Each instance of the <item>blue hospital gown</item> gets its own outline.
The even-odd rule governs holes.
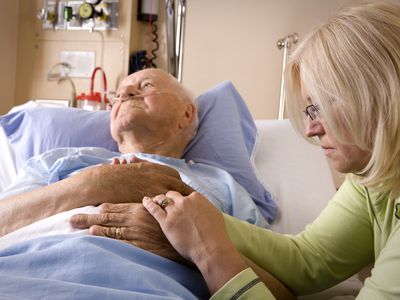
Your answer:
[[[218,209],[225,213],[233,216],[237,218],[262,227],[269,228],[269,224],[261,214],[259,210],[249,194],[242,186],[238,184],[228,172],[218,168],[199,163],[187,162],[183,159],[179,159],[152,154],[142,153],[136,153],[135,156],[144,160],[169,166],[177,170],[185,183],[208,198]],[[61,148],[55,149],[29,159],[20,170],[15,181],[0,194],[0,199],[24,192],[30,191],[36,188],[54,183],[77,173],[87,168],[102,164],[110,164],[113,157],[125,158],[129,159],[133,154],[122,154],[101,148],[89,147],[82,147],[80,148]]]

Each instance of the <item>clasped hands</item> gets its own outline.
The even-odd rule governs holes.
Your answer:
[[[213,215],[196,217],[211,218],[219,222],[220,227],[224,227],[222,216],[205,197],[198,193],[194,192],[191,188],[181,181],[179,174],[176,170],[165,166],[142,161],[134,158],[129,163],[125,160],[114,159],[113,165],[101,166],[107,168],[114,169],[115,174],[108,173],[105,178],[99,178],[104,185],[100,188],[105,193],[109,193],[109,199],[114,203],[104,203],[99,206],[99,214],[79,214],[71,217],[70,222],[73,227],[80,228],[89,228],[90,234],[118,239],[154,253],[186,265],[193,266],[193,255],[186,250],[191,248],[186,244],[191,241],[187,237],[201,234],[191,224],[191,219],[196,213],[196,205],[206,205]],[[186,229],[187,234],[183,234],[185,245],[182,245],[181,234]],[[176,203],[168,204],[165,194]],[[183,257],[172,247],[170,241],[172,241]],[[184,198],[191,201],[191,205],[185,205]],[[117,167],[125,168],[126,176],[121,176],[125,172]],[[167,212],[174,206],[168,219]],[[136,168],[133,173],[129,168]],[[163,232],[167,232],[167,238]],[[187,212],[188,218],[184,217]],[[179,229],[174,231],[173,227]],[[142,205],[142,200],[146,207]],[[214,228],[209,228],[212,232]],[[202,233],[203,238],[206,233]]]
[[[135,246],[175,261],[181,263],[192,266],[192,264],[181,256],[171,245],[163,233],[158,223],[148,212],[141,203],[121,203],[119,204],[105,203],[99,206],[99,214],[78,214],[71,217],[70,222],[73,227],[85,229],[88,228],[91,235],[102,236],[116,239],[120,239]]]
[[[178,171],[166,166],[148,162],[133,157],[129,162],[125,159],[114,158],[112,164],[93,168],[90,182],[97,184],[89,187],[92,191],[90,193],[97,202],[90,204],[99,205],[99,214],[80,214],[72,216],[70,220],[71,225],[76,228],[89,228],[89,234],[119,239],[138,247],[186,265],[193,266],[190,262],[182,257],[171,245],[163,233],[158,223],[143,206],[142,201],[144,196],[154,196],[165,193],[170,190],[178,191],[183,195],[188,195],[194,190],[181,181]]]
[[[80,214],[72,216],[70,220],[71,225],[78,228],[89,228],[89,232],[94,235],[120,239],[135,246],[197,269],[203,272],[211,262],[227,261],[230,268],[235,261],[240,270],[249,265],[275,295],[279,295],[283,299],[296,299],[293,295],[282,283],[248,259],[238,253],[228,236],[222,215],[203,195],[194,191],[182,182],[178,172],[168,167],[139,161],[134,158],[130,165],[137,169],[138,180],[143,179],[147,185],[133,185],[139,189],[135,195],[130,195],[134,201],[126,201],[130,198],[112,198],[115,203],[101,203],[99,214]],[[213,280],[209,287],[213,294],[221,285]],[[113,164],[129,165],[127,161],[115,159]],[[123,182],[123,188],[130,190],[129,182]],[[155,171],[160,173],[156,176],[146,177]],[[224,266],[226,276],[231,277]],[[128,203],[118,203],[118,200],[123,200]],[[111,181],[108,186],[113,192]],[[232,273],[238,273],[237,269]]]

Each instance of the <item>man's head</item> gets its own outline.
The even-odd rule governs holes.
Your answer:
[[[195,134],[197,126],[197,111],[194,99],[190,93],[173,77],[164,71],[157,69],[146,69],[129,75],[122,81],[117,91],[117,96],[111,112],[111,134],[118,144],[120,151],[124,153],[133,152],[145,152],[156,153],[168,156],[180,157],[186,145]]]

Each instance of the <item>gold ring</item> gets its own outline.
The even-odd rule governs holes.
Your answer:
[[[164,209],[169,203],[173,202],[173,199],[169,198],[170,197],[165,197],[161,202],[159,205],[160,207]]]
[[[116,232],[115,230],[116,236],[117,239],[122,239],[122,232],[121,227],[116,227]]]

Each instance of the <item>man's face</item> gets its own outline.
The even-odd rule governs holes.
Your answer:
[[[167,137],[178,129],[180,118],[185,109],[186,103],[179,98],[179,91],[176,87],[176,83],[172,80],[168,74],[160,70],[154,69],[147,69],[135,73],[124,79],[117,90],[117,102],[112,106],[111,119],[111,131],[112,135],[117,141],[121,133],[125,131],[131,131],[138,133],[150,134],[153,136]]]

